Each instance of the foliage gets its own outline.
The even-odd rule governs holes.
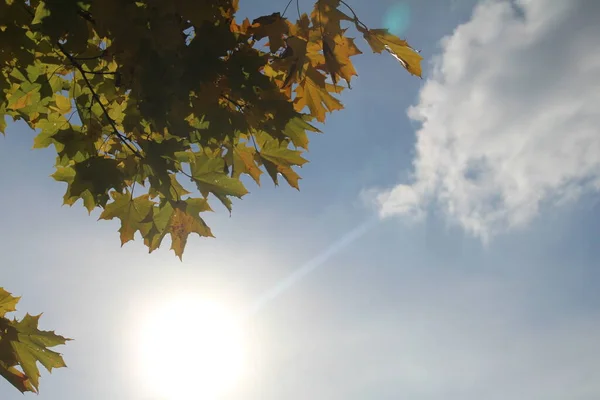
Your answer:
[[[25,391],[38,392],[40,374],[37,363],[41,363],[50,373],[53,368],[58,368],[66,366],[61,355],[48,348],[65,344],[69,339],[57,335],[52,331],[42,331],[38,329],[38,321],[41,315],[33,316],[26,314],[22,320],[8,319],[6,314],[15,311],[19,298],[13,296],[0,287],[0,375],[20,391]]]
[[[57,153],[54,178],[67,184],[64,203],[71,206],[80,200],[88,210],[101,209],[100,219],[119,219],[121,244],[133,240],[138,231],[152,253],[169,234],[173,251],[181,258],[190,232],[205,237],[214,236],[201,215],[212,210],[208,200],[211,194],[231,212],[232,200],[248,193],[242,177],[247,176],[259,184],[264,171],[277,186],[281,178],[298,190],[300,177],[295,169],[308,161],[302,156],[309,146],[308,132],[321,132],[314,124],[325,122],[327,114],[344,108],[338,97],[357,73],[350,58],[362,53],[347,32],[352,27],[376,53],[389,52],[410,74],[421,76],[421,56],[404,41],[381,29],[369,29],[346,2],[339,0],[318,0],[309,14],[299,11],[295,22],[278,12],[251,20],[235,20],[239,0],[61,0],[0,0],[0,133],[6,131],[6,117],[23,121],[37,132],[33,148],[54,147]],[[3,376],[21,390],[38,390],[36,359],[48,368],[64,365],[59,356],[43,347],[64,343],[64,338],[37,330],[37,317],[26,316],[21,322],[9,322],[2,317],[2,322],[19,340],[13,341],[3,329],[0,362]],[[198,193],[191,193],[181,184],[187,180],[195,185]],[[29,342],[18,335],[30,332]],[[14,370],[17,362],[25,373]],[[9,307],[16,299],[8,296]]]
[[[172,249],[181,258],[189,233],[213,236],[200,214],[212,210],[206,199],[210,193],[231,211],[231,197],[241,198],[248,192],[239,176],[248,175],[258,183],[264,169],[276,185],[280,176],[297,190],[300,177],[294,169],[307,161],[301,156],[309,141],[306,132],[319,132],[312,122],[324,122],[327,113],[344,108],[337,96],[356,74],[350,58],[361,53],[342,23],[354,26],[375,52],[389,51],[411,74],[420,75],[420,56],[404,41],[381,29],[368,29],[342,0],[319,0],[310,14],[302,14],[295,23],[277,13],[238,23],[234,18],[238,5],[236,0],[180,0],[176,1],[66,0],[61,2],[0,0],[0,88],[4,94],[0,106],[0,123],[4,125],[5,115],[22,120],[39,132],[34,143],[35,149],[54,145],[57,152],[55,179],[67,183],[64,203],[71,205],[80,199],[90,212],[96,207],[103,208],[101,219],[120,218],[122,243],[132,240],[138,230],[150,251],[158,248],[166,235],[171,235]],[[196,184],[201,197],[190,197],[179,181],[183,176]],[[135,197],[136,185],[146,187],[142,195]]]

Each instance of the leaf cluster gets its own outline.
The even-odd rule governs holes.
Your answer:
[[[62,0],[0,0],[0,131],[4,133],[6,116],[21,120],[37,131],[34,148],[54,147],[57,153],[55,179],[67,185],[63,203],[71,205],[81,200],[87,210],[102,209],[100,219],[119,219],[122,245],[133,239],[138,231],[150,252],[159,247],[168,234],[174,251],[181,258],[190,232],[206,237],[214,236],[201,215],[212,210],[208,200],[213,196],[231,212],[232,200],[248,194],[243,175],[260,184],[263,172],[277,185],[282,178],[292,187],[299,189],[298,168],[307,162],[303,155],[309,144],[308,133],[321,132],[314,124],[325,122],[327,114],[343,108],[339,95],[357,74],[350,58],[362,53],[348,34],[350,28],[363,37],[375,53],[388,52],[399,60],[409,73],[420,76],[421,56],[404,41],[383,29],[369,29],[343,0],[318,0],[310,13],[300,14],[295,22],[277,13],[250,20],[237,21],[238,0]]]
[[[19,298],[12,295],[0,287],[0,375],[21,392],[38,392],[40,372],[38,368],[38,362],[50,372],[55,368],[60,368],[66,366],[61,355],[49,348],[65,344],[68,339],[56,334],[52,331],[43,331],[38,329],[38,322],[41,315],[33,316],[27,314],[20,320],[7,318],[7,314],[15,311]]]

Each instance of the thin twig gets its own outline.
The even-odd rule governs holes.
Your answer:
[[[289,0],[289,1],[281,14],[281,18],[283,18],[284,17],[286,12],[291,4],[293,0]]]
[[[227,96],[223,94],[221,94],[221,97],[229,102],[237,108],[239,112],[244,112],[244,106],[238,103]]]
[[[76,56],[78,57],[73,56],[73,58],[79,61],[91,60],[95,60],[104,57],[106,54],[106,50],[103,50],[99,55],[95,56],[82,57]]]
[[[350,5],[343,0],[340,0],[340,3],[347,7],[353,15],[355,22],[361,25],[367,30],[369,30],[369,29],[358,17],[356,13]]]
[[[84,69],[81,70],[87,74],[104,75],[114,75],[118,72],[114,72],[96,71],[82,70]]]
[[[252,140],[252,142],[257,153],[260,155],[260,150],[259,150],[257,145],[256,140],[252,132],[250,132],[250,136]]]

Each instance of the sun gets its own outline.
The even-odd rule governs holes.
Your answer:
[[[243,372],[244,360],[244,350],[242,330],[237,320],[222,306],[216,303],[189,297],[181,297],[172,300],[147,314],[138,338],[139,367],[143,376],[144,385],[155,395],[163,399],[173,400],[177,399],[214,400],[232,388]]]

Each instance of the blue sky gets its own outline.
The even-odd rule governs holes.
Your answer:
[[[156,400],[135,373],[132,346],[142,316],[178,291],[199,293],[243,313],[294,273],[325,253],[317,266],[262,306],[244,325],[250,367],[225,400],[340,400],[387,399],[436,400],[556,399],[591,400],[600,396],[600,279],[600,134],[600,41],[600,5],[590,0],[406,1],[410,22],[402,35],[425,56],[424,80],[413,79],[390,57],[366,54],[357,58],[358,80],[343,97],[346,109],[329,117],[323,135],[313,137],[299,192],[286,187],[250,187],[251,195],[235,203],[232,218],[223,208],[207,218],[217,239],[190,239],[182,263],[165,247],[149,256],[139,240],[120,249],[116,222],[96,222],[97,212],[90,217],[82,206],[61,207],[64,185],[52,180],[53,150],[31,150],[33,133],[18,124],[12,124],[0,147],[0,180],[4,185],[2,197],[2,286],[21,297],[20,311],[43,314],[42,325],[76,339],[61,349],[70,368],[42,375],[40,400]],[[351,3],[365,24],[380,27],[398,2],[380,0]],[[285,1],[242,1],[242,14],[252,17],[283,9]],[[378,221],[345,246],[334,246],[344,235],[376,217]],[[0,380],[1,399],[22,398],[9,385]]]

